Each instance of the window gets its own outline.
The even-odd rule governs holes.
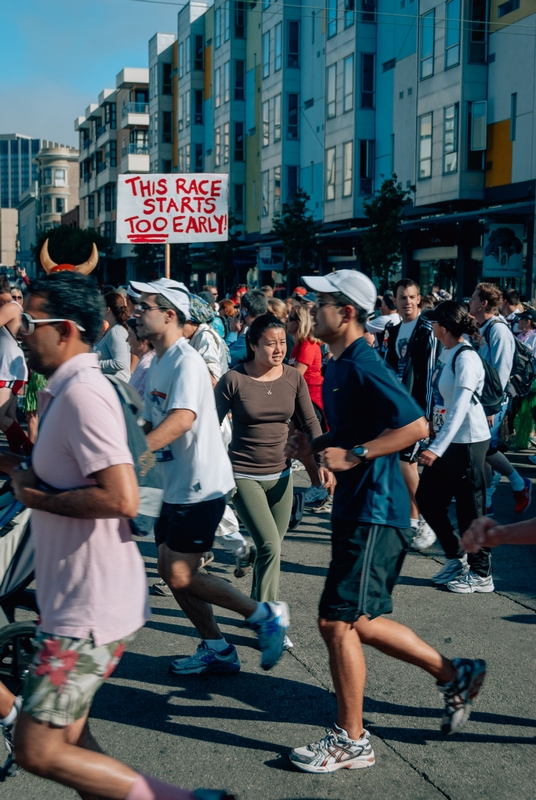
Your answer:
[[[234,217],[236,223],[243,223],[244,219],[244,190],[245,188],[243,184],[234,184]]]
[[[194,70],[200,71],[204,71],[204,43],[202,35],[196,35],[194,40],[195,44],[194,57]]]
[[[194,166],[195,172],[203,172],[203,144],[197,142],[194,146],[194,152],[195,162]]]
[[[110,212],[112,209],[112,194],[111,190],[113,185],[108,183],[104,188],[104,208],[105,212]]]
[[[105,146],[105,158],[110,168],[115,168],[117,165],[117,144],[116,140],[110,140]]]
[[[230,157],[230,123],[226,122],[223,126],[223,163],[225,164],[229,163]]]
[[[343,88],[343,113],[353,110],[354,80],[354,56],[352,55],[344,59]]]
[[[214,84],[215,106],[216,108],[220,107],[221,103],[221,68],[216,68],[214,72]]]
[[[269,172],[264,170],[261,174],[261,215],[266,218],[269,214]]]
[[[245,38],[245,2],[242,0],[235,0],[235,38],[241,39]]]
[[[241,60],[235,60],[235,71],[234,94],[234,100],[245,100],[245,61]]]
[[[269,101],[262,102],[262,146],[265,147],[269,145]]]
[[[55,197],[55,211],[57,214],[61,214],[65,213],[65,200],[66,199],[57,197],[56,199]]]
[[[337,31],[337,0],[327,0],[327,38],[330,38],[336,35]]]
[[[182,131],[184,127],[184,95],[179,96],[178,113],[178,131]]]
[[[215,49],[219,48],[221,45],[221,6],[216,8],[214,12],[214,29]]]
[[[420,77],[422,79],[432,76],[434,71],[434,66],[433,62],[434,56],[434,41],[435,19],[435,9],[420,17]]]
[[[185,172],[188,173],[190,172],[190,143],[186,144],[184,149],[185,155]]]
[[[510,125],[510,141],[516,141],[517,115],[517,93],[511,93],[511,102]]]
[[[327,68],[326,87],[326,113],[327,119],[335,118],[336,114],[336,66],[335,64]]]
[[[282,24],[281,22],[274,26],[274,71],[276,72],[280,70],[282,65]]]
[[[50,214],[51,212],[52,207],[51,198],[47,197],[43,199],[43,213],[46,214]],[[93,195],[92,198],[93,200]]]
[[[288,166],[287,169],[287,202],[291,200],[296,193],[298,186],[298,166]]]
[[[190,126],[190,120],[191,98],[191,94],[189,89],[184,95],[185,117],[185,126],[188,127]]]
[[[335,147],[326,150],[326,200],[330,201],[335,199]]]
[[[299,94],[287,94],[287,139],[299,139],[298,114]]]
[[[162,112],[162,143],[172,143],[172,112]]]
[[[347,28],[354,24],[355,4],[355,0],[344,0],[344,24],[345,28]]]
[[[350,141],[343,144],[343,197],[347,197],[352,195],[353,156],[353,142]]]
[[[223,102],[226,103],[230,101],[230,61],[227,61],[223,66]]]
[[[384,73],[393,69],[396,67],[396,58],[394,58],[387,61],[382,64],[382,72]]]
[[[498,12],[498,17],[501,18],[507,14],[511,12],[520,8],[520,0],[508,0],[508,2],[503,3],[499,5],[497,10]]]
[[[279,214],[281,209],[281,167],[277,165],[274,169],[274,209],[273,207],[274,214]]]
[[[361,14],[361,20],[365,22],[376,22],[375,12],[376,4],[375,0],[361,0],[362,13]]]
[[[427,114],[419,117],[419,146],[418,157],[419,165],[418,176],[419,180],[428,179],[431,177],[432,165],[432,114]]]
[[[486,24],[487,12],[487,5],[486,0],[472,0],[470,7],[470,21],[469,26],[470,30],[469,53],[469,61],[472,63],[485,63],[486,59],[486,48],[487,28]]]
[[[445,68],[447,69],[460,63],[460,30],[461,4],[460,0],[447,0],[446,7],[446,29],[445,52]]]
[[[178,71],[179,79],[183,78],[184,74],[184,44],[180,42],[178,49]]]
[[[360,195],[372,195],[372,181],[374,158],[374,144],[373,140],[360,140],[359,144],[360,148],[359,156],[360,182]]]
[[[94,218],[95,214],[95,199],[93,194],[90,194],[87,199],[88,201],[88,217],[90,218]]]
[[[299,21],[288,21],[287,40],[287,68],[299,68],[300,65],[299,60]]]
[[[224,42],[228,41],[230,38],[230,0],[225,0],[224,7]]]
[[[281,94],[277,94],[274,98],[274,142],[281,141]]]
[[[262,72],[263,78],[269,77],[270,72],[270,31],[264,33],[262,37]]]
[[[190,71],[191,65],[191,40],[189,35],[185,42],[185,72],[187,75]]]
[[[244,161],[244,122],[234,122],[234,131],[235,135],[234,142],[234,161],[240,162]]]
[[[64,187],[67,185],[66,180],[66,169],[55,169],[54,185],[57,187]]]
[[[172,95],[172,64],[168,63],[164,63],[162,66],[162,93],[165,95]]]
[[[52,185],[52,169],[50,168],[44,168],[42,174],[42,181],[43,185],[47,186]],[[6,169],[6,173],[7,175],[7,171]]]
[[[455,104],[444,108],[444,126],[443,159],[443,173],[453,173],[457,171],[458,167],[458,105]]]
[[[315,45],[315,25],[316,21],[315,12],[313,9],[311,16],[311,44]]]
[[[375,55],[371,53],[362,53],[361,96],[361,108],[374,108],[374,69]]]
[[[194,118],[194,125],[203,125],[203,90],[194,90],[194,99],[195,103]]]
[[[104,124],[112,130],[116,130],[116,103],[106,103],[104,106]]]
[[[479,101],[471,103],[471,125],[470,129],[471,135],[471,142],[470,146],[472,151],[482,151],[486,149],[487,143],[487,101]]]
[[[221,162],[221,128],[217,127],[219,128],[215,128],[214,135],[214,160],[215,166],[220,166]]]

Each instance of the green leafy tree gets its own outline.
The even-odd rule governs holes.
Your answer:
[[[397,180],[397,175],[393,174],[390,178],[385,179],[380,188],[370,200],[364,201],[364,212],[371,225],[360,237],[361,250],[367,264],[371,270],[379,279],[381,286],[386,286],[392,274],[396,269],[400,260],[402,251],[403,235],[401,224],[404,206],[410,203],[410,192],[404,190]]]
[[[228,287],[235,282],[235,265],[234,260],[239,252],[242,239],[242,233],[236,230],[236,222],[232,213],[229,213],[228,218],[229,233],[228,240],[214,243],[213,247],[208,251],[208,258],[211,262],[211,266],[221,277],[225,286]]]
[[[291,200],[283,204],[281,214],[274,216],[272,229],[272,233],[281,240],[288,269],[299,275],[318,265],[320,260],[320,250],[317,235],[320,225],[306,208],[310,197],[302,188],[298,188]]]
[[[41,231],[38,235],[36,245],[32,250],[38,271],[42,269],[40,259],[41,248],[47,238],[49,239],[48,249],[50,257],[58,264],[79,264],[89,259],[94,241],[100,253],[111,258],[113,251],[113,246],[109,239],[102,236],[96,231],[92,229],[82,229],[65,226],[59,226],[47,231]],[[97,275],[100,268],[97,267]]]

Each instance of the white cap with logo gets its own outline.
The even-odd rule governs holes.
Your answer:
[[[342,293],[364,310],[370,313],[374,310],[377,298],[377,290],[373,282],[364,274],[355,270],[344,269],[322,276],[307,276],[302,278],[303,283],[313,291],[324,293]]]
[[[131,281],[129,285],[136,293],[159,294],[166,298],[174,307],[182,312],[188,321],[190,318],[190,293],[187,287],[181,282],[166,278],[162,278],[156,281],[146,283],[142,282]]]

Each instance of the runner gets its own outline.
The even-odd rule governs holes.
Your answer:
[[[400,324],[385,330],[385,335],[388,339],[385,360],[395,371],[414,399],[424,412],[427,420],[431,421],[432,407],[432,376],[438,351],[431,322],[420,311],[421,294],[418,284],[409,279],[402,279],[394,286],[394,294],[398,312],[402,320]],[[419,482],[418,465],[418,446],[414,444],[400,454],[402,472],[410,498],[410,506],[411,526],[414,530],[413,549],[423,550],[431,546],[436,540],[436,535],[421,515],[415,497]]]
[[[282,654],[284,637],[288,624],[288,609],[286,603],[258,602],[247,597],[222,580],[199,570],[201,554],[210,550],[227,501],[234,487],[232,468],[222,442],[210,378],[205,362],[183,335],[183,328],[190,312],[190,295],[183,284],[167,279],[148,283],[132,283],[134,290],[143,294],[136,313],[138,334],[152,342],[156,352],[147,380],[144,411],[148,444],[160,460],[164,490],[164,502],[161,515],[155,526],[159,573],[171,590],[177,602],[196,628],[202,640],[195,654],[187,658],[176,658],[171,665],[171,671],[179,675],[214,671],[239,672],[240,662],[235,647],[227,643],[214,619],[211,604],[237,612],[257,631],[262,652],[261,665],[266,669],[273,667]]]
[[[384,335],[386,329],[394,326],[400,324],[402,320],[398,312],[393,292],[387,289],[381,298],[380,309],[381,315],[367,321],[366,326],[366,330],[375,337],[373,346],[378,349],[380,355],[384,358],[387,348],[388,337]]]
[[[257,289],[252,289],[242,295],[240,301],[240,316],[243,326],[240,334],[235,342],[230,348],[231,361],[229,365],[233,368],[247,359],[246,333],[248,328],[256,317],[267,313],[268,309],[267,298],[261,290]]]
[[[10,283],[5,276],[0,276],[0,428],[6,436],[9,448],[12,453],[30,455],[32,451],[33,444],[17,421],[18,396],[28,378],[28,371],[23,352],[16,339],[16,335],[20,325],[22,306],[18,301],[12,299]]]
[[[82,274],[56,273],[39,280],[33,285],[21,324],[30,367],[48,378],[40,429],[30,468],[21,469],[21,457],[0,455],[0,469],[11,474],[15,496],[32,511],[32,525],[35,547],[35,566],[40,622],[36,639],[36,653],[23,689],[22,709],[15,730],[15,749],[18,765],[30,772],[73,788],[84,797],[105,797],[120,800],[193,800],[194,795],[138,773],[103,753],[89,731],[88,716],[94,694],[118,664],[124,651],[148,617],[145,569],[136,544],[132,541],[127,520],[137,514],[138,490],[121,409],[115,390],[99,370],[97,356],[90,351],[102,329],[104,304],[93,282]]]
[[[113,375],[128,383],[130,379],[131,369],[131,355],[128,340],[128,332],[127,321],[129,317],[124,296],[116,291],[105,295],[104,300],[106,304],[105,320],[109,327],[96,344],[95,349],[98,354],[99,364],[103,373]]]
[[[319,609],[319,628],[328,648],[331,672],[338,701],[338,721],[322,740],[290,751],[291,762],[304,772],[323,773],[339,769],[370,767],[375,761],[369,733],[363,728],[362,711],[366,668],[362,644],[368,644],[385,653],[422,668],[436,679],[446,701],[441,730],[445,735],[459,730],[469,716],[470,706],[484,678],[485,664],[482,660],[447,659],[405,627],[382,616],[392,611],[391,595],[412,537],[409,521],[409,501],[401,473],[398,452],[427,435],[428,425],[420,409],[362,337],[367,316],[373,309],[377,291],[371,281],[358,271],[342,270],[323,277],[306,277],[303,282],[318,293],[314,334],[329,344],[334,356],[326,370],[323,394],[329,432],[311,443],[304,434],[297,434],[289,443],[287,455],[303,457],[322,450],[327,465],[337,477],[332,518],[333,555]]]

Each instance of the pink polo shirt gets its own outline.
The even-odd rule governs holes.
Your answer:
[[[80,519],[33,510],[31,520],[35,549],[35,570],[42,631],[74,638],[87,638],[92,634],[97,647],[128,636],[143,626],[149,615],[145,569],[138,547],[131,538],[128,521],[116,519]],[[111,466],[133,463],[127,442],[126,427],[116,392],[99,368],[97,354],[77,355],[59,367],[40,396],[39,412],[43,416],[32,458],[33,466],[38,478],[57,489],[72,489],[96,484],[90,475]]]

